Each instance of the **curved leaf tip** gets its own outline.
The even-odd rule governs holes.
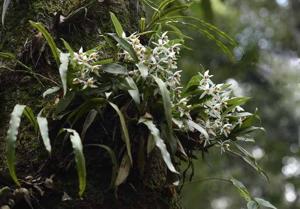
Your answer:
[[[18,131],[21,121],[21,117],[26,107],[25,105],[21,105],[17,104],[14,108],[11,114],[11,116],[9,124],[9,128],[7,132],[6,143],[6,152],[7,164],[9,171],[11,177],[15,183],[19,186],[20,186],[20,184],[17,177],[15,169],[16,155],[15,153],[17,136],[18,135]]]
[[[81,197],[83,194],[85,190],[86,186],[86,171],[85,158],[83,152],[83,148],[81,140],[79,135],[76,130],[70,129],[63,129],[66,131],[69,133],[70,133],[70,138],[72,145],[75,157],[75,160],[77,169],[79,184],[79,196]]]

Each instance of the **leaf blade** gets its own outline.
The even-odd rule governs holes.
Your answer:
[[[66,131],[69,133],[70,133],[70,138],[72,145],[75,157],[75,159],[77,170],[79,185],[79,196],[81,197],[83,194],[85,190],[86,186],[86,171],[85,158],[83,152],[83,148],[81,140],[79,135],[75,130],[71,129],[63,129]]]
[[[113,12],[110,12],[110,17],[114,26],[116,32],[119,37],[123,37],[125,35],[124,31],[120,22],[116,16]]]
[[[127,82],[131,89],[129,90],[128,91],[128,92],[137,105],[141,104],[140,103],[140,95],[139,90],[136,84],[132,78],[131,77],[127,77],[125,78]]]
[[[252,198],[247,188],[239,181],[234,178],[231,178],[230,180],[233,185],[237,188],[241,197],[242,197],[248,202],[252,200]]]
[[[170,146],[170,147],[173,154],[176,150],[177,143],[173,135],[172,120],[172,113],[171,115],[172,106],[171,101],[170,94],[167,88],[165,83],[159,78],[155,76],[152,76],[155,81],[157,84],[162,97],[165,115],[167,123],[168,129],[168,142]]]
[[[129,54],[135,62],[138,62],[139,60],[134,49],[133,49],[132,45],[128,43],[129,42],[124,39],[124,38],[116,36],[115,34],[107,34],[109,35],[116,41],[117,41],[121,48],[129,53]]]
[[[261,198],[254,198],[255,201],[261,206],[262,206],[273,209],[278,209],[268,201],[265,200]]]
[[[47,119],[43,117],[39,116],[37,118],[37,122],[39,127],[40,133],[41,134],[44,145],[49,154],[51,154],[51,145],[49,136],[48,123]]]
[[[160,134],[159,130],[155,125],[152,120],[144,119],[146,118],[141,118],[139,121],[139,123],[144,123],[142,124],[146,125],[150,132],[153,137],[155,144],[159,149],[161,153],[163,159],[169,170],[174,173],[179,174],[179,173],[175,168],[172,162],[170,154],[167,149],[166,145],[163,140],[160,136]]]
[[[113,103],[109,102],[109,103],[117,113],[118,114],[122,129],[122,130],[124,137],[125,142],[128,156],[132,165],[133,161],[131,151],[131,146],[130,139],[128,131],[126,124],[125,119],[121,111],[118,106]]]
[[[20,125],[21,121],[21,117],[26,106],[24,105],[17,104],[14,108],[11,114],[11,116],[9,124],[9,128],[7,132],[6,143],[6,150],[7,164],[9,171],[10,175],[15,183],[16,183],[16,185],[20,186],[20,182],[18,180],[15,169],[16,155],[15,150],[16,146],[16,142],[18,133],[18,129]]]
[[[53,38],[50,34],[42,24],[42,23],[37,22],[29,21],[32,26],[33,27],[38,30],[38,31],[42,33],[42,34],[46,40],[50,48],[55,61],[58,67],[60,62],[59,55],[59,51],[55,43]]]
[[[60,63],[61,63],[59,67],[59,71],[60,75],[63,88],[64,96],[66,95],[67,91],[67,74],[69,62],[69,55],[70,57],[69,53],[60,53]]]
[[[123,183],[127,178],[129,175],[130,170],[131,166],[131,161],[129,155],[128,157],[128,153],[124,153],[119,169],[116,179],[115,184],[116,187]]]
[[[4,26],[5,21],[5,17],[9,6],[11,2],[11,0],[4,0],[2,10],[2,26]]]
[[[87,116],[83,125],[82,131],[81,134],[81,138],[84,140],[86,133],[88,129],[94,121],[98,113],[97,111],[93,109],[94,110],[91,110]]]

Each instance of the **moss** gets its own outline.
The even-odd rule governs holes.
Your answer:
[[[8,127],[9,115],[13,108],[17,104],[24,104],[30,107],[35,107],[36,112],[40,106],[41,108],[42,99],[41,95],[43,90],[39,84],[31,78],[29,77],[18,75],[11,75],[14,77],[11,77],[6,74],[2,74],[0,77],[0,82],[4,85],[1,85],[0,92],[0,99],[1,97],[0,106],[1,110],[0,115],[1,120],[0,123],[1,128],[0,131],[0,154],[5,152],[5,141],[6,131]],[[18,139],[17,150],[18,155],[17,157],[19,166],[21,171],[26,172],[26,170],[32,170],[33,166],[35,169],[39,160],[41,144],[37,137],[33,132],[28,123],[22,121],[22,125]],[[6,169],[5,163],[5,159],[3,153],[0,156],[0,171]],[[29,165],[28,162],[32,162]]]
[[[90,6],[86,6],[89,0],[35,0],[31,1],[24,1],[14,2],[9,9],[6,19],[6,30],[1,32],[0,42],[2,47],[1,51],[11,51],[30,63],[34,63],[31,49],[38,46],[34,39],[36,34],[29,24],[28,20],[43,22],[56,39],[63,37],[73,46],[78,49],[81,45],[86,49],[96,46],[99,40],[99,32],[113,32],[108,11],[113,11],[121,21],[125,30],[130,33],[136,31],[138,18],[143,12],[137,4],[137,0],[107,0],[103,2],[95,1]],[[105,167],[101,164],[87,156],[88,176],[88,182],[85,200],[75,199],[71,201],[61,202],[61,198],[64,190],[73,197],[77,197],[77,178],[74,166],[68,171],[63,170],[55,180],[56,187],[54,192],[46,195],[41,201],[46,208],[55,208],[62,209],[71,208],[128,209],[139,208],[143,209],[160,208],[164,209],[171,208],[178,208],[178,199],[173,194],[169,194],[169,188],[165,187],[167,175],[167,170],[156,151],[149,160],[148,167],[145,172],[144,181],[133,171],[127,183],[123,184],[117,191],[106,191],[107,184],[110,180],[111,164]],[[0,172],[5,171],[4,156],[4,140],[9,119],[9,114],[17,103],[34,107],[36,112],[40,110],[44,102],[41,95],[46,88],[37,83],[34,79],[24,74],[0,73],[0,106],[1,110],[0,115]],[[17,151],[18,160],[17,169],[18,175],[23,177],[35,173],[46,158],[43,146],[28,124],[23,123],[18,140]],[[49,65],[49,59],[50,55],[44,52],[41,57],[41,61],[35,70],[53,77],[57,76],[56,66]],[[65,17],[80,7],[84,8],[63,23],[59,23],[58,14]],[[50,166],[45,176],[51,175],[53,170],[60,168],[58,162]],[[99,158],[98,153],[88,154],[95,158]]]

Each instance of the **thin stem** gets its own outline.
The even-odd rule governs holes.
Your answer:
[[[41,74],[32,72],[32,70],[28,71],[24,70],[15,70],[10,68],[6,66],[0,66],[2,68],[12,72],[17,72],[26,73],[31,75],[35,77],[33,78],[36,78],[40,83],[39,79],[38,79],[34,76],[38,76],[45,80],[47,80],[55,84],[56,85],[60,85],[57,82],[51,79],[46,77]],[[27,67],[26,69],[28,69]]]
[[[185,183],[184,184],[186,185],[192,183],[200,182],[211,181],[220,181],[228,183],[230,183],[232,182],[228,179],[219,178],[215,177],[211,177],[213,178],[205,178],[192,181]]]

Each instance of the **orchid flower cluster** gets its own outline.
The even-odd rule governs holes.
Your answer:
[[[187,121],[195,121],[201,129],[199,136],[199,140],[205,139],[204,146],[212,142],[216,142],[222,146],[224,143],[224,139],[228,140],[232,131],[237,127],[242,125],[244,119],[251,114],[244,112],[244,109],[238,105],[231,107],[228,101],[234,100],[233,94],[228,84],[215,84],[211,79],[212,75],[207,71],[203,74],[199,73],[198,78],[198,83],[196,84],[197,92],[189,95],[185,93],[181,83],[181,70],[177,70],[178,68],[177,60],[180,52],[180,44],[168,39],[167,32],[157,37],[148,45],[143,45],[137,32],[129,36],[124,38],[131,46],[137,56],[138,60],[134,60],[129,52],[123,49],[118,45],[120,49],[118,53],[118,63],[135,63],[134,68],[127,74],[136,82],[142,75],[139,66],[143,65],[147,70],[145,79],[152,83],[151,75],[158,77],[165,83],[170,94],[173,118],[172,119],[173,123],[180,129],[186,131],[193,131],[196,129]],[[78,53],[74,53],[72,60],[73,65],[80,69],[75,72],[75,77],[72,81],[74,85],[80,85],[82,90],[89,88],[97,88],[101,83],[100,78],[103,71],[102,66],[98,64],[100,51],[93,51],[83,52],[81,48]],[[197,106],[201,105],[203,112],[201,116],[194,117],[190,114],[194,107],[191,101],[196,95],[198,101]]]
[[[101,65],[94,64],[96,63],[96,62],[99,58],[99,52],[95,51],[91,52],[83,52],[83,48],[80,48],[79,52],[74,52],[72,57],[71,59],[71,63],[75,69],[80,69],[75,71],[75,76],[72,81],[72,84],[81,86],[82,90],[89,88],[97,88],[97,77],[99,77],[99,71],[101,67]]]
[[[173,79],[181,75],[179,72],[173,73],[177,68],[177,61],[180,49],[180,43],[173,43],[169,39],[166,32],[157,38],[157,40],[152,42],[153,48],[149,46],[144,46],[141,42],[139,36],[135,33],[125,38],[132,47],[137,55],[140,64],[144,64],[149,69],[149,73],[160,77],[174,85],[179,85],[180,81],[177,79]],[[131,57],[127,51],[123,51],[119,53],[119,57],[123,56],[126,61],[132,61]]]
[[[199,121],[204,126],[208,133],[211,138],[217,137],[218,135],[222,135],[227,138],[236,126],[241,126],[244,118],[243,116],[247,115],[242,107],[238,105],[233,108],[228,109],[228,102],[232,97],[232,91],[227,84],[214,84],[211,79],[212,75],[209,75],[209,71],[206,71],[203,76],[202,74],[199,75],[203,78],[199,83],[198,89],[204,92],[200,96],[200,100],[206,97],[211,99],[204,100],[203,105],[205,109],[204,113],[208,116],[206,120]],[[233,116],[238,118],[233,122],[228,119]],[[245,114],[239,114],[243,112]]]
[[[173,122],[179,127],[177,128],[194,129],[193,128],[185,124],[182,119],[192,120],[190,113],[192,106],[189,102],[190,97],[183,95],[181,81],[181,71],[173,71],[178,68],[177,64],[177,60],[180,49],[180,44],[177,43],[173,44],[169,39],[166,32],[155,42],[151,42],[155,47],[152,49],[141,44],[138,36],[134,34],[126,38],[129,43],[131,44],[139,59],[139,62],[147,66],[149,70],[149,74],[159,75],[167,85],[172,97],[172,101],[173,113],[178,114],[179,112],[179,118],[174,117]],[[244,111],[242,107],[238,105],[228,110],[227,102],[234,98],[231,88],[228,84],[215,84],[211,79],[212,75],[209,74],[209,70],[203,74],[199,73],[200,80],[197,87],[201,94],[198,99],[203,101],[202,105],[204,109],[204,113],[207,117],[197,119],[197,123],[203,127],[208,136],[205,141],[205,146],[211,142],[221,138],[221,140],[217,140],[218,143],[223,145],[223,139],[229,137],[233,129],[238,126],[241,126],[244,119],[251,114]],[[128,52],[124,51],[120,55],[120,56],[124,55],[126,60],[132,60]],[[205,138],[203,133],[201,133],[199,138]],[[235,120],[230,120],[230,117],[235,117]]]

